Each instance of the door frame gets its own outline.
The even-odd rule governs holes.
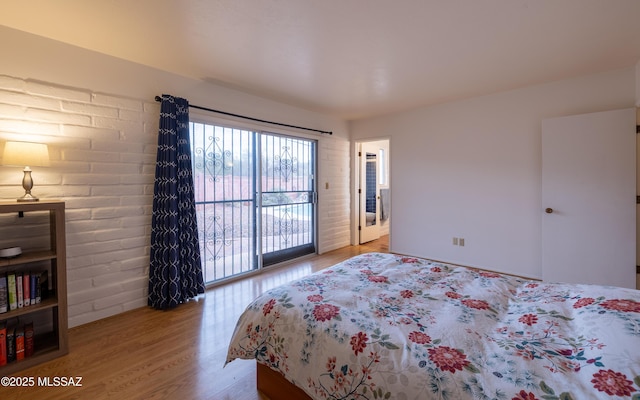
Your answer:
[[[390,187],[392,180],[391,144],[391,137],[379,137],[377,138],[365,138],[356,140],[351,143],[351,151],[352,155],[351,162],[351,179],[352,185],[351,216],[351,245],[359,245],[359,232],[360,218],[359,214],[360,202],[360,197],[358,192],[360,185],[360,177],[361,169],[359,155],[360,146],[362,143],[383,141],[387,143],[387,160],[386,164],[387,168],[387,176],[388,186]],[[391,245],[391,220],[388,220],[389,228],[388,232],[389,238],[389,242]]]

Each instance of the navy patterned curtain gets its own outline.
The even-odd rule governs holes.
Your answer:
[[[189,105],[187,100],[163,94],[161,104],[153,205],[150,259],[148,305],[158,309],[165,309],[174,307],[204,292],[204,286],[197,228],[189,133]]]

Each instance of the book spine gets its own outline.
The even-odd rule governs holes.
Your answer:
[[[25,273],[23,279],[23,294],[24,306],[29,306],[30,304],[30,273]]]
[[[2,366],[7,364],[7,355],[6,336],[7,330],[6,325],[2,324],[4,325],[0,325],[0,366]]]
[[[16,360],[15,337],[15,328],[11,327],[7,329],[6,339],[7,355],[7,361],[8,363],[12,362]]]
[[[15,335],[16,360],[18,361],[23,360],[25,355],[24,350],[24,332],[23,328],[16,328]]]
[[[7,282],[7,278],[5,275],[1,275],[3,276],[0,276],[0,313],[6,313],[8,310],[8,301]]]
[[[27,323],[24,327],[24,356],[29,357],[33,355],[34,351],[34,332],[33,323]]]
[[[35,299],[36,303],[40,303],[42,298],[41,283],[41,277],[42,276],[38,275],[36,277],[36,294]]]
[[[23,295],[23,278],[22,274],[18,274],[16,277],[16,285],[17,307],[22,309],[24,300]]]
[[[16,281],[16,277],[15,273],[11,272],[7,275],[8,294],[9,300],[9,310],[13,310],[17,309],[17,296]]]
[[[31,274],[30,278],[30,301],[31,305],[36,304],[36,274]]]

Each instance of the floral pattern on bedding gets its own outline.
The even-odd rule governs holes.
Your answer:
[[[355,257],[325,270],[269,291],[254,301],[240,317],[228,351],[227,363],[237,358],[254,359],[279,372],[315,399],[505,399],[509,400],[611,398],[640,399],[640,291],[602,286],[550,284],[484,271],[391,254],[371,253]]]

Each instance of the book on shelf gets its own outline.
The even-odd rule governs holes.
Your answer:
[[[23,296],[23,275],[19,272],[16,276],[16,290],[17,304],[17,308],[22,308],[24,299]]]
[[[7,346],[6,337],[7,329],[6,324],[2,323],[1,325],[0,323],[0,366],[6,365],[7,363]]]
[[[28,272],[24,273],[23,280],[23,300],[24,306],[29,306],[30,304],[30,273]]]
[[[31,274],[30,278],[30,303],[31,305],[36,304],[36,295],[37,289],[36,291],[37,286],[38,274],[33,273],[35,274]]]
[[[29,357],[33,355],[34,351],[34,330],[33,323],[29,322],[24,325],[24,356]]]
[[[25,355],[24,350],[25,352],[24,344],[25,346],[24,339],[24,328],[22,327],[16,327],[15,332],[15,338],[16,360],[18,361],[23,360]]]
[[[16,276],[15,272],[9,272],[7,275],[8,294],[9,302],[9,310],[13,310],[17,309],[17,297],[16,280]]]
[[[6,323],[0,324],[0,334],[3,338],[0,342],[0,352],[4,353],[5,364],[21,360],[27,357],[31,357],[34,353],[35,349],[35,339],[33,323],[29,322],[21,326],[6,325]],[[0,365],[3,365],[0,359]]]
[[[36,300],[39,304],[39,302],[48,298],[50,292],[49,283],[49,276],[47,270],[43,270],[38,274],[37,288],[38,292],[37,293]]]
[[[8,327],[7,330],[6,339],[7,357],[7,361],[8,363],[12,362],[16,360],[15,334],[15,328],[13,327]]]
[[[8,305],[7,279],[6,275],[1,275],[0,278],[0,313],[5,313],[9,310]]]
[[[41,280],[42,274],[38,274],[36,277],[35,284],[35,291],[36,289],[35,300],[36,304],[41,302],[42,296]]]

